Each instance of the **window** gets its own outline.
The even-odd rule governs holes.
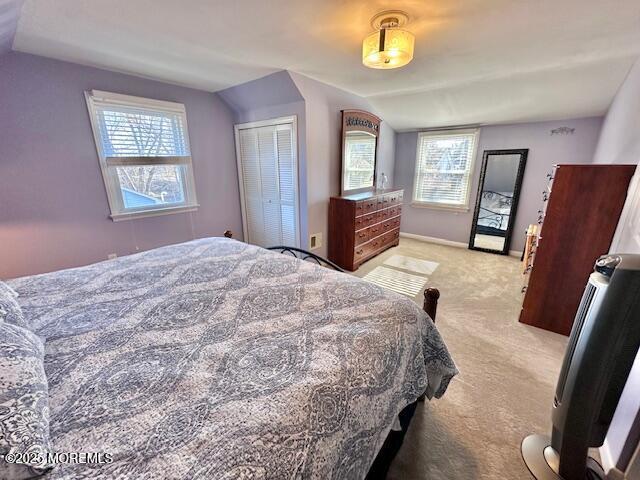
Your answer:
[[[94,90],[85,93],[99,159],[113,220],[123,219],[193,210],[197,208],[197,204],[188,136],[185,106],[181,104],[116,94]]]
[[[413,202],[418,205],[456,209],[468,209],[471,176],[476,150],[478,130],[460,130],[446,132],[427,132],[419,134],[418,138],[416,168],[414,181]]]
[[[376,137],[367,133],[351,131],[345,135],[344,157],[345,161],[343,184],[343,192],[372,187],[374,181],[376,146]]]

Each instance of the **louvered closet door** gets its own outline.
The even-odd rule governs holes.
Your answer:
[[[247,240],[251,243],[263,246],[285,245],[298,246],[297,195],[297,173],[292,124],[280,124],[250,128],[241,128],[238,132],[238,145],[240,153],[244,207]]]

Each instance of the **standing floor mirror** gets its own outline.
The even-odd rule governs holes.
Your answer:
[[[525,166],[528,153],[528,149],[514,149],[510,150],[484,150],[483,159],[473,222],[470,237],[469,248],[486,252],[508,255],[510,243]]]

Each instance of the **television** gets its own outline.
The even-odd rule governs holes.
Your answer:
[[[521,450],[524,461],[532,475],[539,480],[579,480],[605,478],[600,464],[588,456],[588,448],[602,445],[626,381],[640,345],[640,255],[620,254],[610,254],[600,257],[596,262],[594,271],[589,278],[576,314],[558,381],[552,407],[552,426],[551,437],[540,435],[530,435],[523,440]]]

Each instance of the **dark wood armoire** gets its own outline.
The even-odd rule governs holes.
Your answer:
[[[529,277],[520,318],[520,322],[566,335],[570,333],[576,312],[589,276],[598,257],[608,252],[626,197],[628,187],[635,170],[635,165],[563,165],[555,166],[554,172],[549,175],[550,182],[543,194],[544,208],[539,211],[539,233],[530,265],[527,272]]]

